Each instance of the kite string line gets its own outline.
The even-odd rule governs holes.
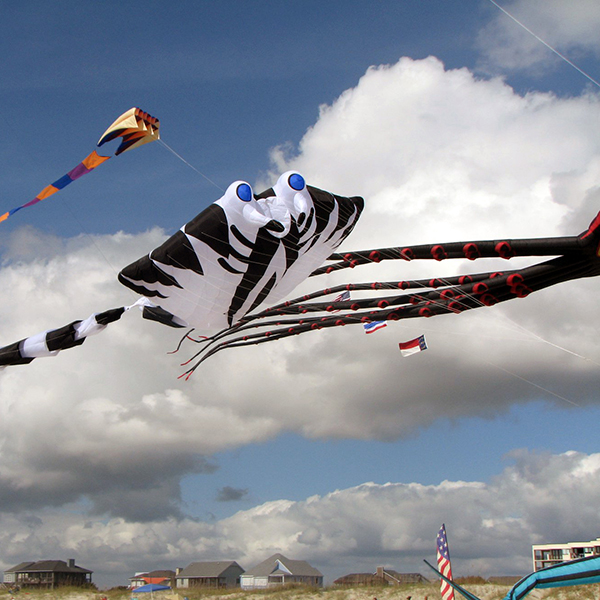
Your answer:
[[[518,329],[528,334],[534,338],[542,342],[566,353],[591,363],[600,367],[600,363],[597,362],[588,357],[579,354],[564,347],[554,343],[546,339],[513,320],[505,314],[501,313],[503,319],[505,319]],[[479,307],[483,307],[484,305],[478,298],[471,294],[464,292],[465,296],[475,302]],[[437,278],[446,285],[450,287],[450,283],[444,278]],[[409,262],[413,259],[405,255],[405,259]]]
[[[516,373],[488,360],[484,359],[487,364],[499,370],[536,388],[557,398],[580,408],[581,406],[573,401],[550,390]],[[554,346],[555,345],[547,341],[534,334],[532,334],[543,342],[549,343]],[[575,354],[567,350],[568,353]],[[456,332],[451,332],[455,335],[456,335]],[[514,323],[519,327],[519,324]],[[564,350],[564,349],[557,346],[559,348]]]
[[[518,323],[514,321],[509,317],[503,314],[504,319],[505,318],[514,325],[540,341],[566,353],[591,363],[597,366],[600,366],[600,363],[591,359],[591,358],[585,356],[577,353],[564,347],[547,340],[534,332],[529,330],[523,326]]]
[[[209,182],[212,184],[222,192],[225,192],[225,190],[215,182],[187,161],[185,159],[169,146],[161,139],[157,140],[163,147],[169,151],[178,158],[185,164],[195,171]]]
[[[509,375],[518,379],[540,390],[553,396],[577,407],[581,408],[581,406],[573,401],[550,390],[531,381],[515,373],[496,364],[490,362],[486,360],[487,364],[504,372]]]
[[[585,77],[591,82],[600,88],[600,83],[593,78],[584,71],[565,56],[542,39],[510,13],[502,7],[494,0],[488,0],[502,12],[535,38],[537,40]]]
[[[540,385],[501,366],[486,360],[489,365],[540,390],[566,402],[580,408],[582,407],[573,401],[550,390]],[[519,329],[527,333],[540,341],[574,356],[598,365],[598,363],[590,359],[551,342],[545,339],[512,320],[512,319],[503,313],[501,313],[503,319],[507,320]],[[465,292],[465,296],[469,297],[481,306],[485,306],[475,297]],[[438,278],[448,286],[450,284],[442,278]],[[414,260],[407,257],[408,261]]]

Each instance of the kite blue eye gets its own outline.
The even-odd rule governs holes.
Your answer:
[[[296,173],[289,176],[288,182],[291,188],[297,191],[301,191],[305,186],[305,181],[303,177]]]
[[[252,189],[247,183],[243,183],[238,186],[236,191],[237,195],[242,201],[247,202],[251,201],[253,198]]]

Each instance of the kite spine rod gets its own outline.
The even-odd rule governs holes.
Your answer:
[[[327,265],[315,270],[310,276],[318,275],[370,263],[376,263],[387,260],[433,260],[440,261],[448,259],[462,259],[475,260],[479,258],[498,258],[509,259],[516,256],[554,256],[580,252],[582,248],[587,243],[578,236],[532,239],[513,239],[458,242],[399,247],[393,247],[342,253],[332,253],[327,260],[340,262]]]

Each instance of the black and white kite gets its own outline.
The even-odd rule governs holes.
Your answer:
[[[232,328],[253,310],[284,298],[332,253],[352,231],[364,207],[364,199],[342,197],[307,185],[300,173],[288,172],[281,176],[275,186],[255,196],[249,183],[237,181],[230,185],[223,196],[189,222],[160,246],[122,270],[118,276],[119,282],[143,296],[137,304],[143,309],[143,317],[174,327],[184,327],[209,332]],[[82,344],[87,336],[98,333],[132,306],[110,310],[55,330],[41,333],[0,349],[0,366],[25,364],[37,357],[55,355],[61,350]]]
[[[365,206],[362,197],[344,197],[307,185],[302,174],[292,171],[283,174],[273,187],[257,195],[246,181],[232,182],[225,194],[158,247],[119,272],[118,281],[139,294],[144,317],[169,326],[196,330],[200,349],[186,364],[188,377],[204,360],[225,349],[262,343],[321,329],[356,324],[384,323],[401,319],[453,314],[526,296],[541,289],[576,278],[593,277],[600,274],[600,213],[579,236],[532,239],[507,239],[442,243],[377,249],[340,254],[334,252],[354,228]],[[292,299],[287,299],[297,285],[311,277],[371,263],[392,260],[400,261],[498,258],[509,259],[513,257],[549,257],[544,261],[521,268],[441,278],[352,283],[326,288]],[[82,343],[89,336],[100,331],[132,307],[120,307],[23,340],[0,349],[0,367],[27,363],[38,356],[47,356]],[[139,131],[121,127],[109,135],[116,137],[142,135]],[[352,300],[345,292],[370,292]],[[192,339],[187,331],[181,341]]]

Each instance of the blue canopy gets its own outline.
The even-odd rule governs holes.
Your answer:
[[[147,584],[136,588],[133,590],[135,593],[142,592],[142,593],[147,592],[149,593],[159,591],[170,590],[172,587],[158,584]]]

